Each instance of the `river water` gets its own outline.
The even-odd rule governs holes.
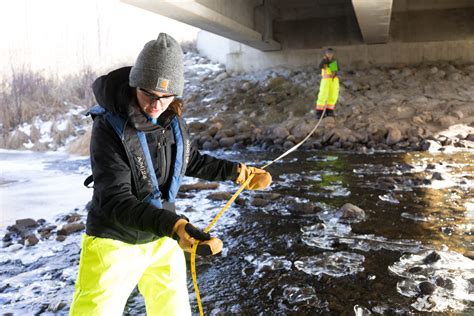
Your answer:
[[[199,258],[197,263],[198,279],[206,315],[229,314],[314,314],[348,315],[427,313],[469,315],[474,312],[474,261],[464,256],[467,251],[473,251],[474,213],[474,152],[445,154],[415,153],[381,153],[367,154],[316,152],[298,152],[269,168],[273,178],[271,189],[264,192],[244,192],[239,205],[234,205],[223,217],[211,232],[223,240],[225,245],[222,255],[210,258]],[[1,311],[20,313],[47,310],[48,304],[64,304],[58,314],[66,314],[72,292],[79,257],[78,236],[69,237],[64,244],[47,240],[29,249],[1,250],[0,291]],[[236,187],[233,183],[222,183],[218,189],[181,194],[178,208],[200,227],[204,227],[226,201],[213,201],[207,196],[218,191],[234,192]],[[261,166],[277,154],[250,151],[245,153],[219,152],[220,156]],[[138,315],[146,313],[141,298],[135,290],[128,302],[125,315]],[[364,209],[363,213],[344,214],[339,210],[347,202]],[[188,282],[193,310],[197,311],[192,283]]]

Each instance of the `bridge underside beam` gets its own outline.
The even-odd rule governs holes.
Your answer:
[[[352,0],[352,2],[361,32],[365,43],[368,44],[387,43],[389,39],[389,32],[392,7],[392,0]]]
[[[141,8],[179,21],[224,37],[247,45],[263,51],[281,50],[281,47],[279,43],[265,36],[265,41],[263,34],[202,4],[195,0],[121,0],[124,2]]]

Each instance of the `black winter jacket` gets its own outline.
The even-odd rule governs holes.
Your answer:
[[[167,203],[163,203],[163,209],[159,209],[149,203],[139,200],[132,176],[131,166],[121,140],[107,120],[102,116],[97,116],[94,120],[90,145],[91,163],[94,180],[94,192],[90,209],[87,219],[86,231],[88,235],[114,239],[133,244],[146,243],[157,239],[163,236],[170,236],[174,225],[180,216],[175,213],[174,205]],[[150,123],[140,110],[137,104],[135,90],[129,86],[128,79],[131,67],[125,67],[113,71],[107,75],[99,77],[93,84],[93,91],[99,105],[126,118],[127,122],[136,129],[145,132],[153,163],[161,192],[166,192],[170,183],[171,165],[176,153],[174,135],[169,124],[175,114],[170,109],[160,115],[157,125]],[[190,156],[185,175],[202,179],[220,181],[236,179],[237,163],[200,154],[195,145],[191,145]]]

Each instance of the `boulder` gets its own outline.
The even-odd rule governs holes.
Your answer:
[[[232,195],[228,192],[222,191],[221,192],[217,192],[209,194],[207,197],[207,199],[213,200],[216,201],[226,201],[230,199]]]
[[[219,82],[229,77],[228,73],[227,72],[223,72],[221,73],[215,77],[215,79],[218,83]]]
[[[269,90],[271,90],[283,84],[287,81],[286,78],[285,78],[281,76],[276,76],[278,77],[271,78],[267,83],[266,88]]]
[[[265,199],[256,197],[258,198],[253,198],[251,202],[251,205],[255,207],[264,207],[268,205],[269,203],[269,201]]]
[[[350,220],[361,220],[365,218],[366,216],[365,211],[358,207],[350,203],[347,203],[342,206],[340,210],[341,212],[341,219]]]
[[[440,117],[437,121],[441,126],[442,127],[449,127],[458,123],[458,119],[452,116],[445,115],[445,116]]]
[[[209,140],[204,143],[202,147],[205,150],[213,150],[217,148],[218,148],[219,144],[216,140]]]
[[[390,128],[389,128],[386,140],[387,145],[391,146],[396,144],[402,140],[402,136],[401,132],[398,128],[394,127]]]
[[[201,191],[199,190],[213,190],[218,188],[219,187],[219,183],[215,182],[196,182],[198,183],[189,184],[185,184],[181,185],[180,190],[180,192]]]
[[[14,226],[20,231],[22,231],[29,228],[33,228],[39,226],[39,224],[34,219],[28,218],[24,218],[26,219],[22,219],[16,220],[16,222]]]
[[[283,147],[286,149],[288,149],[294,146],[295,144],[291,141],[288,140],[284,142]]]
[[[192,122],[186,125],[188,126],[190,132],[198,132],[205,131],[208,127],[208,125],[204,123],[200,122]]]
[[[28,235],[25,239],[25,245],[28,246],[32,246],[36,245],[39,241],[39,240],[36,236],[35,234],[30,234],[32,235]]]
[[[69,224],[65,224],[57,233],[59,235],[68,235],[81,231],[85,229],[85,225],[82,223],[67,223]]]
[[[428,295],[432,294],[435,290],[436,289],[435,285],[428,281],[422,281],[418,286],[420,293],[424,295]]]
[[[233,137],[224,137],[219,140],[219,145],[222,147],[231,147],[233,146],[235,142],[235,138]]]
[[[285,128],[281,126],[278,126],[273,129],[273,135],[275,138],[284,139],[290,134],[288,130]]]
[[[431,264],[436,262],[440,260],[441,258],[439,254],[435,251],[433,251],[429,254],[422,260],[424,264]]]
[[[463,255],[468,258],[472,260],[474,260],[474,251],[466,251]]]

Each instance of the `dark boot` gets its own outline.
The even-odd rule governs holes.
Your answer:
[[[326,116],[329,117],[334,117],[335,115],[334,110],[326,109]]]
[[[316,113],[316,118],[319,119],[321,118],[323,114],[323,110],[317,110]]]

